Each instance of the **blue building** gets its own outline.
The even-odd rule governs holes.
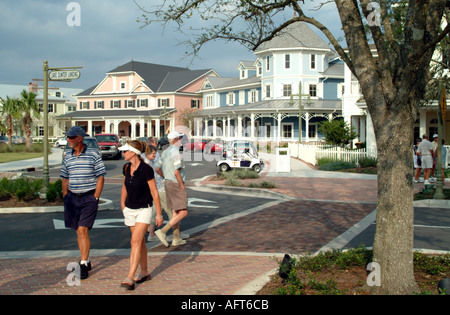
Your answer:
[[[210,76],[206,78],[200,91],[203,96],[203,109],[195,113],[194,137],[226,138],[245,137],[255,140],[278,141],[298,141],[301,129],[301,140],[307,142],[320,140],[322,136],[318,131],[318,122],[342,117],[342,99],[344,84],[344,64],[335,52],[314,32],[304,23],[298,22],[291,25],[271,40],[262,44],[255,52],[256,59],[252,61],[241,61],[236,69],[239,75],[235,77]]]

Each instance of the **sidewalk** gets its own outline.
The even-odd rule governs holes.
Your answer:
[[[168,248],[158,245],[148,249],[148,260],[153,280],[138,285],[134,291],[126,291],[118,286],[128,271],[129,250],[92,250],[91,255],[93,269],[88,279],[81,281],[81,286],[68,286],[66,279],[69,273],[66,269],[68,263],[78,261],[78,251],[56,251],[27,253],[17,252],[0,253],[0,294],[69,294],[86,295],[90,294],[211,295],[254,294],[268,281],[270,275],[276,273],[278,262],[285,253],[296,255],[308,252],[313,253],[326,248],[341,248],[345,245],[335,241],[345,234],[347,239],[353,227],[374,214],[377,198],[377,183],[375,175],[366,175],[316,171],[298,159],[291,159],[291,172],[285,174],[269,172],[262,177],[274,181],[276,186],[266,205],[245,213],[244,208],[241,216],[226,218],[189,232],[190,236],[186,245]],[[216,188],[212,182],[196,182],[196,188],[211,192]],[[242,190],[251,196],[258,190]],[[231,187],[228,193],[232,196],[235,190]]]

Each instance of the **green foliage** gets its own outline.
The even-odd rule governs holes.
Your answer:
[[[38,198],[39,192],[41,192],[44,185],[43,179],[35,179],[24,177],[20,177],[13,180],[5,177],[0,180],[0,196],[15,196],[19,200],[30,200]],[[55,182],[49,184],[47,195],[47,201],[55,201],[58,197],[62,199],[62,183],[60,179]]]
[[[322,166],[319,167],[320,170],[329,171],[334,171],[348,169],[356,168],[356,164],[354,162],[334,161],[335,162],[330,162],[322,165]]]
[[[350,143],[354,139],[359,136],[350,125],[340,118],[336,120],[326,121],[319,122],[319,126],[318,130],[323,134],[327,143],[336,145],[343,146]]]
[[[377,165],[377,159],[372,157],[362,157],[364,158],[360,158],[358,161],[359,166],[363,168],[368,167],[376,167]]]

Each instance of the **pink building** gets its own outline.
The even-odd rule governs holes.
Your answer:
[[[59,120],[63,121],[67,129],[74,125],[83,126],[88,133],[92,135],[99,133],[114,133],[122,137],[134,138],[154,136],[159,137],[179,126],[185,126],[184,116],[188,113],[202,108],[202,96],[198,93],[206,76],[217,76],[216,72],[212,69],[198,70],[133,61],[131,61],[108,72],[101,82],[77,95],[77,111],[60,116]]]

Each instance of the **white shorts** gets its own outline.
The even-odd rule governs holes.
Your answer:
[[[124,218],[124,222],[126,226],[135,226],[136,223],[139,223],[150,224],[152,215],[152,209],[151,207],[136,209],[131,209],[126,207],[123,211]]]
[[[421,157],[422,164],[422,168],[425,169],[431,169],[433,166],[433,160],[431,155],[425,155]]]

